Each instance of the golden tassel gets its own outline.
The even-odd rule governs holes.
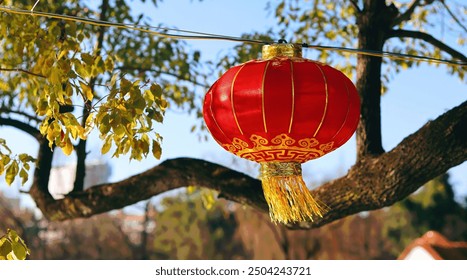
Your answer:
[[[310,220],[312,221],[317,217],[322,217],[329,208],[325,205],[319,202],[313,198],[302,177],[300,163],[292,162],[261,162],[261,178],[264,195],[268,205],[271,219],[274,223],[284,223],[284,224]]]

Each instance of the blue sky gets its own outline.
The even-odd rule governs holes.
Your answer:
[[[432,66],[422,65],[421,67],[396,74],[389,84],[389,91],[382,97],[382,117],[383,145],[386,150],[392,149],[404,138],[417,130],[424,124],[467,99],[467,86],[457,78],[449,75],[443,66],[436,68]],[[144,10],[147,17],[151,17],[154,24],[162,23],[170,27],[235,36],[254,31],[263,31],[275,25],[275,20],[265,12],[266,1],[253,1],[205,0],[201,2],[184,0],[176,1],[167,0],[159,3],[157,9],[152,8],[151,4],[136,5],[136,9]],[[194,120],[189,116],[168,111],[164,124],[159,130],[164,138],[162,160],[177,157],[192,157],[205,159],[231,166],[234,160],[233,156],[226,152],[213,141],[199,142],[197,136],[189,132]],[[320,182],[343,175],[355,160],[355,137],[336,151],[322,158],[304,164],[304,175],[311,186],[316,186]],[[112,159],[112,181],[117,181],[157,165],[159,161],[150,157],[140,162],[129,162],[128,158]],[[11,129],[0,128],[0,137],[5,138],[14,151],[18,153],[25,151],[35,155],[37,146],[32,139]],[[195,48],[201,50],[203,57],[212,59],[234,47],[236,43],[220,41],[187,41]],[[451,181],[459,198],[467,195],[467,163],[465,162],[459,166],[451,169]],[[256,168],[254,164],[241,160],[235,160],[234,168],[255,174]],[[13,194],[17,192],[18,186],[7,188],[1,178],[0,190]],[[90,142],[90,149],[100,150],[100,143],[95,139]],[[315,58],[304,53],[309,60]],[[466,54],[465,46],[461,51]],[[436,38],[440,34],[433,33]]]

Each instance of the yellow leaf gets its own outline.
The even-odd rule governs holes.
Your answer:
[[[111,127],[109,123],[110,122],[110,118],[109,114],[105,114],[103,118],[102,118],[100,122],[98,122],[98,127],[101,134],[104,135],[108,133],[110,131]]]
[[[114,62],[112,58],[111,57],[107,57],[107,59],[105,61],[105,67],[107,71],[112,71],[114,67]]]
[[[73,144],[72,144],[70,139],[67,136],[65,144],[62,148],[62,152],[63,151],[66,156],[67,154],[67,156],[71,154],[73,150]]]
[[[207,193],[203,193],[202,197],[201,197],[203,205],[207,211],[208,210],[209,210],[214,206],[216,201],[215,200],[214,194],[213,192],[209,192]]]
[[[59,60],[65,55],[68,53],[68,50],[62,50],[59,54],[57,58],[57,60]]]
[[[19,164],[15,161],[14,161],[7,167],[6,172],[5,179],[7,184],[10,186],[13,182],[19,170],[18,165]]]
[[[51,69],[51,71],[49,79],[51,83],[55,85],[60,84],[60,69],[59,69],[55,67]]]
[[[82,60],[88,65],[92,65],[93,63],[93,56],[87,53],[82,53],[81,56]]]
[[[0,238],[0,257],[2,257],[11,260],[24,260],[30,254],[30,250],[27,247],[24,241],[19,237],[17,233],[13,230],[8,229],[6,235]]]
[[[161,155],[162,152],[161,147],[159,143],[157,141],[153,140],[152,147],[152,151],[153,155],[156,159],[160,159]]]
[[[112,142],[111,141],[112,138],[111,137],[107,137],[105,141],[104,140],[104,144],[101,149],[101,153],[104,154],[105,154],[110,150]]]
[[[19,174],[22,180],[22,185],[23,185],[27,182],[28,178],[28,174],[25,168],[22,168]]]
[[[94,127],[94,113],[90,113],[86,120],[85,125],[85,129],[83,131],[84,137],[88,137],[86,136],[91,132]]]
[[[94,113],[90,113],[86,119],[85,124],[86,127],[93,125],[94,123],[93,118],[94,120]]]
[[[73,95],[73,89],[70,83],[68,83],[67,82],[65,91],[67,96],[70,97]]]
[[[189,185],[191,186],[187,186],[187,193],[189,194],[193,194],[197,189],[195,186]]]
[[[86,96],[87,100],[92,101],[94,96],[93,95],[91,88],[89,86],[82,82],[80,82],[81,87],[84,95]]]

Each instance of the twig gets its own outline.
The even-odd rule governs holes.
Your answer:
[[[27,74],[30,75],[43,78],[47,78],[46,77],[40,74],[34,73],[30,71],[24,69],[18,68],[0,68],[0,71],[17,72],[22,72]]]
[[[39,0],[37,0],[31,9],[31,13],[33,13],[33,11],[38,3],[41,1]]]
[[[446,1],[440,1],[445,8],[448,12],[449,14],[458,25],[466,32],[467,32],[467,27],[462,24],[462,23],[454,14],[450,9],[446,3],[444,2]]]

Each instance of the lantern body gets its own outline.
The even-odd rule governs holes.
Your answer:
[[[206,125],[214,138],[224,149],[240,157],[261,163],[261,178],[266,201],[270,209],[270,215],[273,221],[287,223],[307,220],[317,216],[322,216],[326,209],[311,196],[301,176],[301,163],[320,157],[340,147],[352,136],[358,124],[360,113],[360,104],[358,94],[354,85],[343,73],[331,67],[312,60],[305,59],[295,53],[296,45],[279,46],[270,47],[274,55],[266,55],[263,46],[263,60],[252,60],[229,69],[214,83],[207,93],[204,100],[203,113]],[[292,54],[287,52],[292,49]]]
[[[358,94],[352,82],[341,72],[329,66],[313,61],[301,58],[277,57],[269,60],[253,60],[230,69],[216,82],[206,94],[203,112],[206,125],[215,139],[224,149],[241,157],[258,162],[305,162],[322,156],[336,149],[345,143],[353,134],[359,121],[360,107]]]

